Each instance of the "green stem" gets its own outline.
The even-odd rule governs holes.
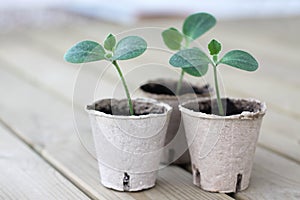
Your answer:
[[[128,88],[126,82],[124,78],[121,70],[117,62],[115,61],[112,62],[112,63],[116,68],[122,81],[123,86],[125,90],[127,98],[130,111],[130,115],[134,115],[133,103],[132,102]]]
[[[224,116],[224,111],[220,96],[219,88],[218,84],[217,75],[217,67],[214,63],[213,67],[214,71],[214,76],[215,88],[217,97],[217,101],[219,113],[222,116]]]
[[[183,69],[182,68],[180,78],[177,84],[176,93],[175,92],[176,96],[179,95],[182,85],[183,77],[184,77],[184,73],[185,73]]]
[[[189,46],[191,42],[190,38],[187,36],[185,36],[185,44],[184,48],[187,49]]]
[[[179,80],[177,84],[175,95],[177,95],[175,96],[179,95],[182,85],[183,78],[185,73],[183,69],[182,68]],[[189,46],[191,41],[190,40],[188,37],[185,37],[185,45],[183,49],[187,49]]]

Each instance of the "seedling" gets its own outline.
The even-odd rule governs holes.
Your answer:
[[[177,29],[172,27],[162,32],[163,41],[169,49],[178,51],[179,50],[187,49],[190,47],[190,43],[195,40],[201,36],[213,27],[216,23],[216,19],[211,15],[207,13],[197,13],[191,15],[187,17],[183,23],[182,32],[178,31]],[[184,75],[186,73],[191,75],[199,77],[203,75],[192,67],[191,68],[185,67],[187,68],[182,68],[180,77],[177,86],[175,94],[179,96]]]
[[[225,115],[223,107],[220,96],[217,75],[217,67],[221,64],[225,64],[242,70],[249,71],[255,71],[258,67],[258,63],[253,56],[248,53],[244,51],[238,50],[233,50],[228,52],[219,60],[219,54],[221,50],[221,44],[217,40],[213,39],[208,45],[208,49],[210,53],[211,58],[205,53],[198,48],[194,47],[195,48],[185,49],[181,50],[172,56],[169,61],[170,64],[175,67],[179,67],[183,69],[189,69],[191,68],[202,76],[207,73],[209,64],[211,64],[213,68],[214,76],[215,90],[216,92],[219,115],[223,116]]]
[[[111,62],[115,67],[119,75],[123,85],[127,98],[129,107],[130,115],[134,115],[133,105],[128,88],[126,82],[119,65],[117,61],[122,60],[126,60],[134,58],[139,56],[144,53],[147,48],[147,44],[145,40],[137,36],[129,36],[122,39],[117,43],[114,35],[109,34],[104,42],[104,47],[100,44],[94,41],[90,41],[88,40],[79,42],[72,47],[65,53],[64,58],[67,62],[79,64],[82,63],[86,63],[96,61],[105,60]]]

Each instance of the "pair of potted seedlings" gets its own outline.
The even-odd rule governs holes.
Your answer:
[[[65,60],[72,63],[83,63],[104,60],[112,63],[119,75],[124,87],[127,99],[118,100],[114,99],[102,99],[87,107],[88,112],[91,120],[101,179],[101,183],[106,187],[121,191],[136,191],[154,187],[160,161],[161,153],[167,155],[163,161],[172,160],[175,154],[185,153],[181,151],[178,152],[177,148],[188,147],[191,160],[194,184],[207,191],[220,192],[237,192],[248,188],[256,144],[262,120],[266,110],[265,104],[253,99],[221,98],[220,96],[217,75],[217,69],[222,64],[248,71],[255,71],[258,67],[258,63],[249,53],[239,50],[231,50],[220,59],[221,44],[213,39],[208,45],[209,55],[196,47],[190,47],[190,43],[201,36],[216,24],[216,20],[212,15],[205,13],[196,13],[186,18],[181,32],[174,28],[170,28],[162,32],[163,40],[167,47],[178,52],[173,54],[169,61],[172,66],[181,68],[181,74],[178,81],[162,80],[151,81],[140,87],[140,93],[144,98],[131,99],[129,91],[118,62],[134,58],[144,53],[148,47],[145,40],[137,36],[128,36],[117,42],[115,37],[111,33],[105,40],[103,46],[93,41],[83,41],[76,44],[65,53]],[[182,80],[185,74],[200,77],[206,74],[211,64],[214,74],[214,79],[216,98],[208,99],[210,88],[207,86],[203,87],[191,86]],[[179,143],[171,147],[167,145],[177,134],[181,135]],[[188,154],[185,154],[177,160],[177,164],[190,162]],[[184,128],[179,126],[182,117]]]

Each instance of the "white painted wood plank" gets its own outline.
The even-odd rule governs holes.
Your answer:
[[[257,148],[256,154],[254,168],[251,178],[250,187],[246,191],[238,193],[235,197],[242,200],[271,200],[281,200],[283,199],[296,200],[300,199],[300,168],[299,164],[290,161],[282,157],[260,148]]]
[[[63,60],[63,53],[53,59],[53,57],[39,49],[34,48],[33,43],[21,37],[16,37],[14,41],[6,38],[7,44],[4,40],[0,48],[0,57],[3,63],[4,67],[7,66],[16,73],[24,77],[29,81],[46,89],[58,96],[65,99],[67,101],[71,102],[73,97],[73,89],[78,77],[77,76],[82,66],[80,65],[71,65]],[[107,63],[92,63],[86,66],[93,71],[88,73],[85,66],[81,72],[82,79],[90,81],[87,83],[97,83],[98,77],[105,70]],[[109,90],[103,90],[103,96],[109,96]],[[81,105],[85,105],[92,102],[91,100],[87,102],[83,100]],[[104,82],[102,87],[107,88],[108,86],[106,82]],[[18,55],[18,59],[13,58],[15,54]]]
[[[47,200],[64,199],[90,199],[85,195],[70,182],[41,158],[27,146],[1,125],[0,126],[0,199],[43,199]]]

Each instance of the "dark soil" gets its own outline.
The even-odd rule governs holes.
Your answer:
[[[175,96],[175,94],[177,86],[177,81],[161,79],[156,79],[158,80],[150,81],[140,87],[143,91],[154,94],[170,95]],[[210,91],[209,85],[204,85],[206,86],[200,87],[194,86],[186,82],[184,82],[183,81],[181,90],[179,94],[180,95],[191,93],[195,93],[199,95],[208,94]]]
[[[222,100],[222,104],[227,117],[228,116],[240,114],[245,111],[252,112],[256,112],[260,110],[260,106],[258,103],[246,101],[247,100],[233,100],[226,98]],[[216,100],[207,100],[209,101],[190,103],[184,106],[184,107],[192,110],[196,112],[200,112],[208,114],[212,114],[219,115],[218,109],[217,102]]]
[[[99,101],[98,101],[91,105],[87,106],[88,111],[89,110],[94,110],[106,113],[106,114],[115,115],[126,116],[130,116],[129,108],[127,99],[122,100],[110,99],[104,99]],[[162,114],[166,112],[166,108],[165,107],[156,105],[152,103],[140,102],[133,101],[134,113],[135,116],[145,115],[152,114]]]

